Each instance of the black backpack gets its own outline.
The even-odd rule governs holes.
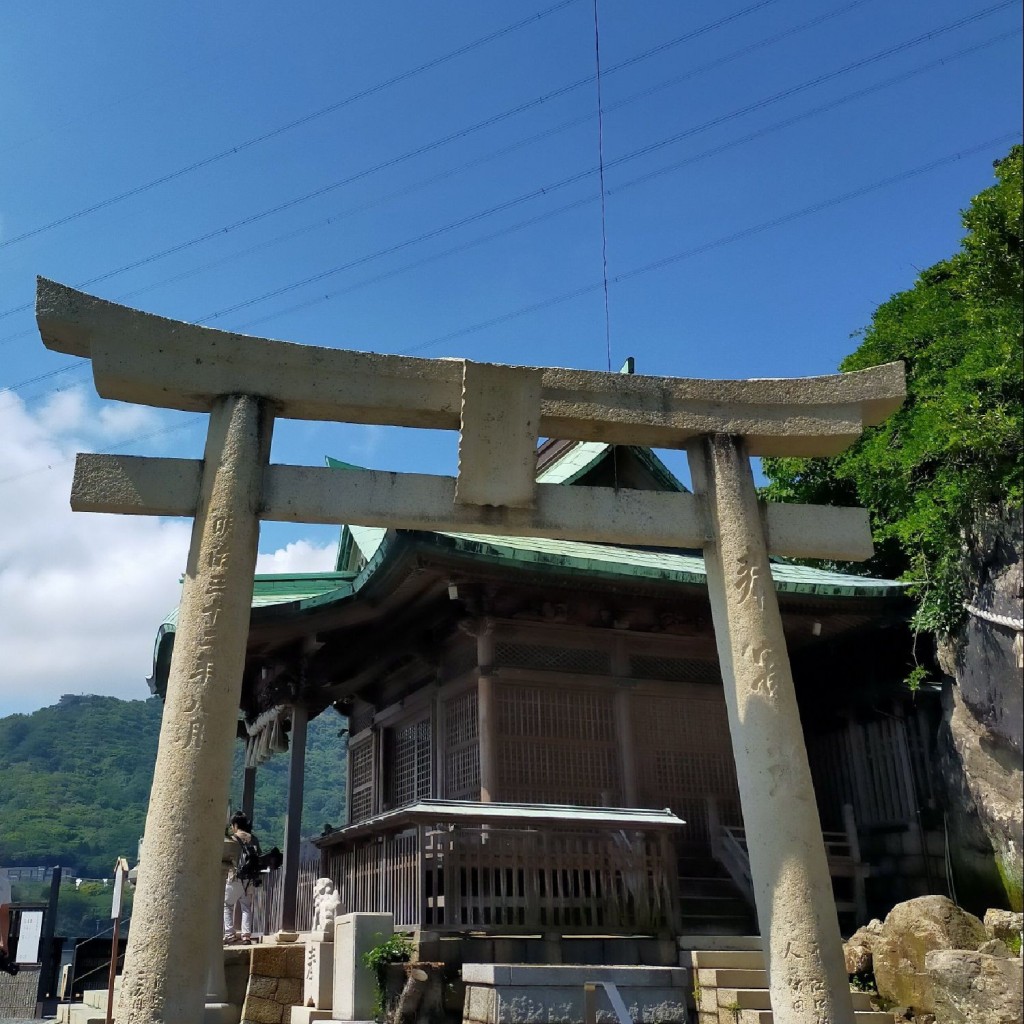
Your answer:
[[[250,883],[255,887],[262,886],[261,865],[261,855],[258,841],[253,837],[248,841],[244,841],[236,836],[235,840],[241,847],[235,871],[236,878],[245,883]]]

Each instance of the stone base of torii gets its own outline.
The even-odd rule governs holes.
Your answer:
[[[408,358],[312,347],[210,330],[132,310],[40,279],[36,318],[46,347],[90,359],[100,397],[211,414],[204,460],[79,455],[71,499],[75,510],[193,517],[194,523],[169,680],[118,1014],[119,1024],[194,1024],[204,1018],[210,906],[220,906],[220,855],[261,519],[497,533],[703,549],[759,918],[767,956],[772,1007],[785,1024],[854,1024],[831,883],[768,556],[866,559],[872,549],[864,510],[760,504],[755,491],[749,456],[834,455],[901,405],[905,391],[902,364],[819,378],[713,381]],[[268,465],[273,420],[282,417],[459,430],[459,469],[457,478]],[[696,493],[681,494],[536,484],[535,453],[539,436],[687,449]]]

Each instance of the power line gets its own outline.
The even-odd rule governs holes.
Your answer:
[[[723,237],[662,258],[616,276],[613,281],[617,284],[666,267],[693,257],[856,199],[875,191],[897,184],[947,165],[986,149],[1022,137],[1019,131],[995,137],[967,148],[858,188],[732,233]],[[487,329],[539,310],[546,309],[600,289],[603,282],[595,282],[574,290],[423,342],[405,350],[402,354],[411,354],[450,340]],[[197,426],[198,416],[195,421],[163,428],[124,442],[118,447],[129,447],[144,440]],[[73,460],[65,459],[48,465],[0,479],[0,483],[8,483]]]
[[[608,373],[612,368],[610,313],[608,281],[607,232],[605,175],[603,132],[603,112],[601,80],[600,36],[599,23],[598,0],[593,0],[595,59],[595,75],[598,129],[598,164],[600,204],[601,245],[606,354]],[[617,470],[617,463],[613,461],[613,469]]]
[[[256,146],[404,81],[543,19],[578,1],[574,0],[560,0],[552,6],[403,72],[333,103],[243,141],[237,144],[84,208],[0,242],[0,248],[5,248],[103,209]]]
[[[380,172],[464,138],[519,114],[550,102],[591,82],[592,78],[587,75],[540,96],[512,107],[437,139],[317,188],[122,265],[77,283],[77,287],[88,287],[196,246],[328,194]],[[726,25],[779,1],[774,0],[759,1],[730,15],[719,18],[622,61],[605,71],[606,76]],[[589,114],[501,150],[490,156],[464,163],[456,168],[431,177],[424,184],[432,183],[480,163],[588,120],[594,115]],[[798,31],[848,11],[872,0],[855,0],[836,11],[810,20],[792,31]],[[759,48],[759,43],[697,70],[669,81],[676,82]],[[32,308],[31,302],[0,312],[0,319]],[[763,45],[769,45],[791,33],[787,32],[769,38]],[[400,195],[415,190],[415,186],[393,194]],[[638,93],[637,100],[650,93]]]
[[[606,169],[619,166],[771,105],[915,47],[1014,4],[1016,0],[1002,0],[990,8],[902,42],[723,114],[632,151],[607,163]],[[299,280],[199,316],[193,322],[207,322],[308,285],[464,226],[568,186],[595,174],[598,169],[596,165],[510,199],[379,250],[307,276]]]
[[[1008,38],[1020,36],[1023,32],[1020,28],[996,35],[983,42],[960,50],[822,104],[701,152],[652,170],[618,185],[607,192],[609,196],[619,195],[626,190],[686,166],[715,156],[856,100],[899,84],[993,45]],[[488,234],[360,281],[331,293],[315,296],[236,325],[235,330],[243,330],[338,297],[480,245],[571,211],[599,199],[593,194]]]
[[[1022,137],[1019,131],[992,138],[968,148],[809,206],[768,220],[717,239],[657,260],[614,277],[612,282],[617,284],[755,235],[899,183],[949,164],[993,146]],[[598,290],[602,287],[601,282],[594,282],[571,291],[420,343],[406,350],[401,354],[409,354],[502,324],[527,314],[552,307]]]
[[[839,97],[704,151],[652,170],[618,185],[609,195],[617,195],[628,189],[678,169],[720,154],[856,100],[881,91],[980,51],[1006,39],[1021,36],[1022,30],[1017,28],[996,35]],[[357,282],[335,292],[310,298],[236,325],[236,330],[242,330],[338,297],[439,260],[457,254],[571,211],[598,199],[598,195],[590,195],[506,227]],[[77,369],[84,374],[89,365],[76,361],[51,371],[32,377],[3,389],[14,391]],[[43,394],[63,389],[46,389]]]

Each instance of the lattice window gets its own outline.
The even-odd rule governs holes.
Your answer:
[[[724,697],[720,691],[715,691],[715,700],[633,694],[631,704],[639,804],[649,807],[670,807],[688,822],[686,838],[699,842],[707,841],[707,797],[715,798],[721,823],[740,825],[738,789]]]
[[[496,688],[498,763],[501,798],[509,801],[570,803],[587,805],[620,804],[622,799],[621,775],[614,716],[614,697],[608,693],[583,689],[553,690],[536,687],[503,685]]]
[[[570,673],[610,675],[610,654],[606,651],[583,648],[571,648],[556,646],[521,644],[500,641],[495,644],[495,666]]]
[[[445,786],[444,795],[446,799],[478,800],[480,792],[478,712],[476,691],[472,690],[446,701],[445,707]]]
[[[669,657],[662,657],[635,654],[630,657],[630,673],[637,678],[666,681],[695,682],[720,682],[721,676],[716,662]]]
[[[431,724],[429,716],[388,731],[388,808],[400,807],[431,795]]]
[[[354,823],[371,816],[373,809],[373,736],[349,747],[349,773],[351,788],[350,822]]]

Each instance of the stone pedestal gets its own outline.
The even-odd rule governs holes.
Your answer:
[[[333,1011],[335,1019],[343,1021],[372,1021],[378,997],[377,980],[374,972],[364,965],[363,958],[365,953],[391,938],[394,933],[394,920],[391,914],[355,913],[341,916],[336,923],[334,950],[334,968]]]
[[[855,1024],[834,898],[784,634],[749,459],[741,439],[714,434],[688,450],[696,492],[707,502],[714,539],[704,546],[709,593],[728,714],[760,928],[768,960],[771,1000],[776,1020],[791,1024]]]
[[[312,1006],[318,1009],[333,1009],[334,961],[334,942],[312,939],[305,942],[304,986],[303,991],[303,1004],[308,1007]]]

